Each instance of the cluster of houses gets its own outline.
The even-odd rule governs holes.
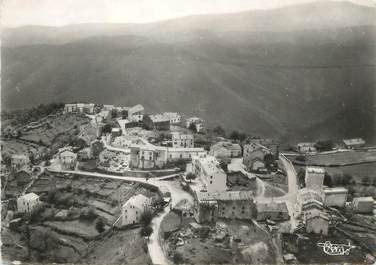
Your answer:
[[[331,207],[342,208],[346,207],[348,205],[357,213],[372,213],[375,202],[372,197],[355,197],[351,203],[347,204],[348,196],[348,190],[342,187],[333,187],[331,188],[324,186],[324,181],[325,171],[323,168],[313,167],[307,167],[305,174],[305,188],[299,190],[296,201],[296,208],[301,221],[307,232],[314,232],[312,233],[327,235],[329,230],[330,218],[327,209]]]
[[[364,139],[360,138],[353,138],[351,139],[344,139],[340,145],[338,146],[348,149],[354,150],[358,150],[364,148],[366,143]],[[317,148],[316,147],[316,143],[312,142],[301,142],[296,145],[296,151],[302,154],[314,154],[318,152]]]

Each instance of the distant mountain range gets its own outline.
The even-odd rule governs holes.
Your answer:
[[[28,107],[44,102],[77,100],[126,105],[141,103],[151,112],[160,111],[175,111],[202,116],[212,125],[220,124],[229,129],[239,129],[255,135],[301,140],[312,140],[323,138],[363,137],[370,141],[375,141],[376,129],[376,9],[343,2],[320,2],[261,11],[252,11],[230,14],[193,16],[147,24],[96,24],[74,25],[59,28],[32,26],[3,30],[2,45],[2,105],[6,110]]]

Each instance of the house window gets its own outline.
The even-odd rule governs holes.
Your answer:
[[[225,207],[221,208],[224,210],[225,210]]]
[[[233,210],[235,210],[235,206],[233,206]]]
[[[212,184],[212,181],[210,181],[210,184]]]
[[[243,209],[242,212],[243,215],[245,213]]]

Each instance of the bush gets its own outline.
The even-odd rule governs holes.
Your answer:
[[[182,254],[179,252],[175,252],[173,255],[173,260],[174,264],[180,264],[184,262],[184,260]]]
[[[143,236],[149,238],[153,231],[153,228],[150,226],[145,226],[147,227],[142,227],[141,232],[140,230],[141,236]]]
[[[142,213],[140,217],[140,223],[141,223],[143,227],[145,227],[149,226],[152,220],[153,216],[152,211],[148,208],[146,208]]]
[[[101,233],[105,231],[105,223],[103,219],[104,218],[98,218],[98,220],[96,222],[95,227],[98,232]]]
[[[209,227],[204,227],[206,226],[202,227],[198,230],[199,235],[201,239],[207,239],[209,236],[210,231]]]
[[[197,176],[191,172],[190,172],[186,175],[186,179],[190,181],[190,182],[195,179],[196,179]]]
[[[91,206],[92,207],[87,207],[83,208],[80,214],[80,219],[83,220],[92,220],[96,218],[97,218],[98,215],[97,214],[95,208]]]

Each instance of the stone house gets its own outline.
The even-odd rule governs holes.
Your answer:
[[[209,155],[203,154],[205,155],[196,156],[192,157],[192,170],[194,174],[200,178],[207,192],[219,192],[226,191],[227,187],[226,185],[227,177],[225,172],[223,171],[215,157]]]
[[[170,129],[170,122],[169,118],[165,116],[160,114],[155,114],[157,115],[144,115],[143,118],[143,122],[148,129],[153,130],[159,130],[166,131]]]
[[[221,141],[211,146],[210,149],[209,154],[216,157],[226,157],[231,158],[236,157],[240,157],[241,155],[242,150],[240,145],[229,142],[223,141]]]
[[[193,124],[195,125],[197,133],[198,132],[202,132],[204,129],[204,120],[198,117],[191,117],[186,120],[186,128],[188,128]]]
[[[243,163],[247,169],[247,170],[251,171],[254,169],[260,169],[265,167],[265,163],[263,166],[260,162],[264,163],[265,154],[266,155],[271,153],[269,149],[257,143],[251,143],[243,146]]]
[[[218,218],[228,219],[249,220],[253,218],[255,212],[255,208],[253,200],[253,193],[249,191],[236,191],[214,192],[201,192],[197,191],[194,195],[194,217],[197,223],[211,223],[216,222]]]
[[[193,134],[176,132],[173,132],[171,133],[172,137],[172,147],[177,148],[193,148],[194,146],[194,138]]]
[[[259,221],[264,221],[268,220],[277,221],[282,221],[289,220],[290,218],[288,211],[287,206],[285,202],[279,202],[261,203],[257,202],[256,205],[256,220]]]
[[[374,206],[375,202],[373,198],[371,197],[357,197],[353,199],[353,203],[352,203],[354,211],[358,213],[372,213]]]
[[[100,153],[104,150],[104,143],[102,141],[98,140],[93,140],[95,141],[91,142],[90,146],[91,152],[91,157],[94,158],[98,158]]]
[[[134,122],[139,122],[143,120],[143,117],[145,113],[145,110],[143,106],[139,104],[138,104],[134,106],[130,108],[129,107],[128,114],[128,120]]]
[[[33,193],[30,193],[26,194],[17,198],[17,211],[22,213],[26,213],[31,211],[37,207],[40,203],[39,197],[37,194]]]
[[[316,146],[315,148],[315,143],[309,142],[302,142],[297,144],[297,151],[302,154],[311,153],[316,153],[317,151]]]
[[[306,215],[305,220],[306,231],[309,233],[312,233],[324,235],[328,235],[329,225],[329,219],[328,214],[323,211],[317,210],[313,210]]]
[[[343,140],[344,145],[349,149],[360,149],[364,147],[365,145],[365,141],[361,138],[356,138],[352,139],[347,139]]]
[[[74,169],[75,166],[77,161],[77,154],[67,148],[64,148],[60,150],[55,157],[57,158],[62,169],[66,170],[70,170]]]
[[[328,207],[337,207],[341,208],[345,207],[346,202],[348,197],[348,190],[342,187],[334,187],[332,188],[325,188],[323,191],[323,195],[324,205]]]
[[[305,180],[306,188],[309,189],[321,192],[323,185],[325,175],[325,171],[323,168],[315,167],[306,167],[305,176]]]

